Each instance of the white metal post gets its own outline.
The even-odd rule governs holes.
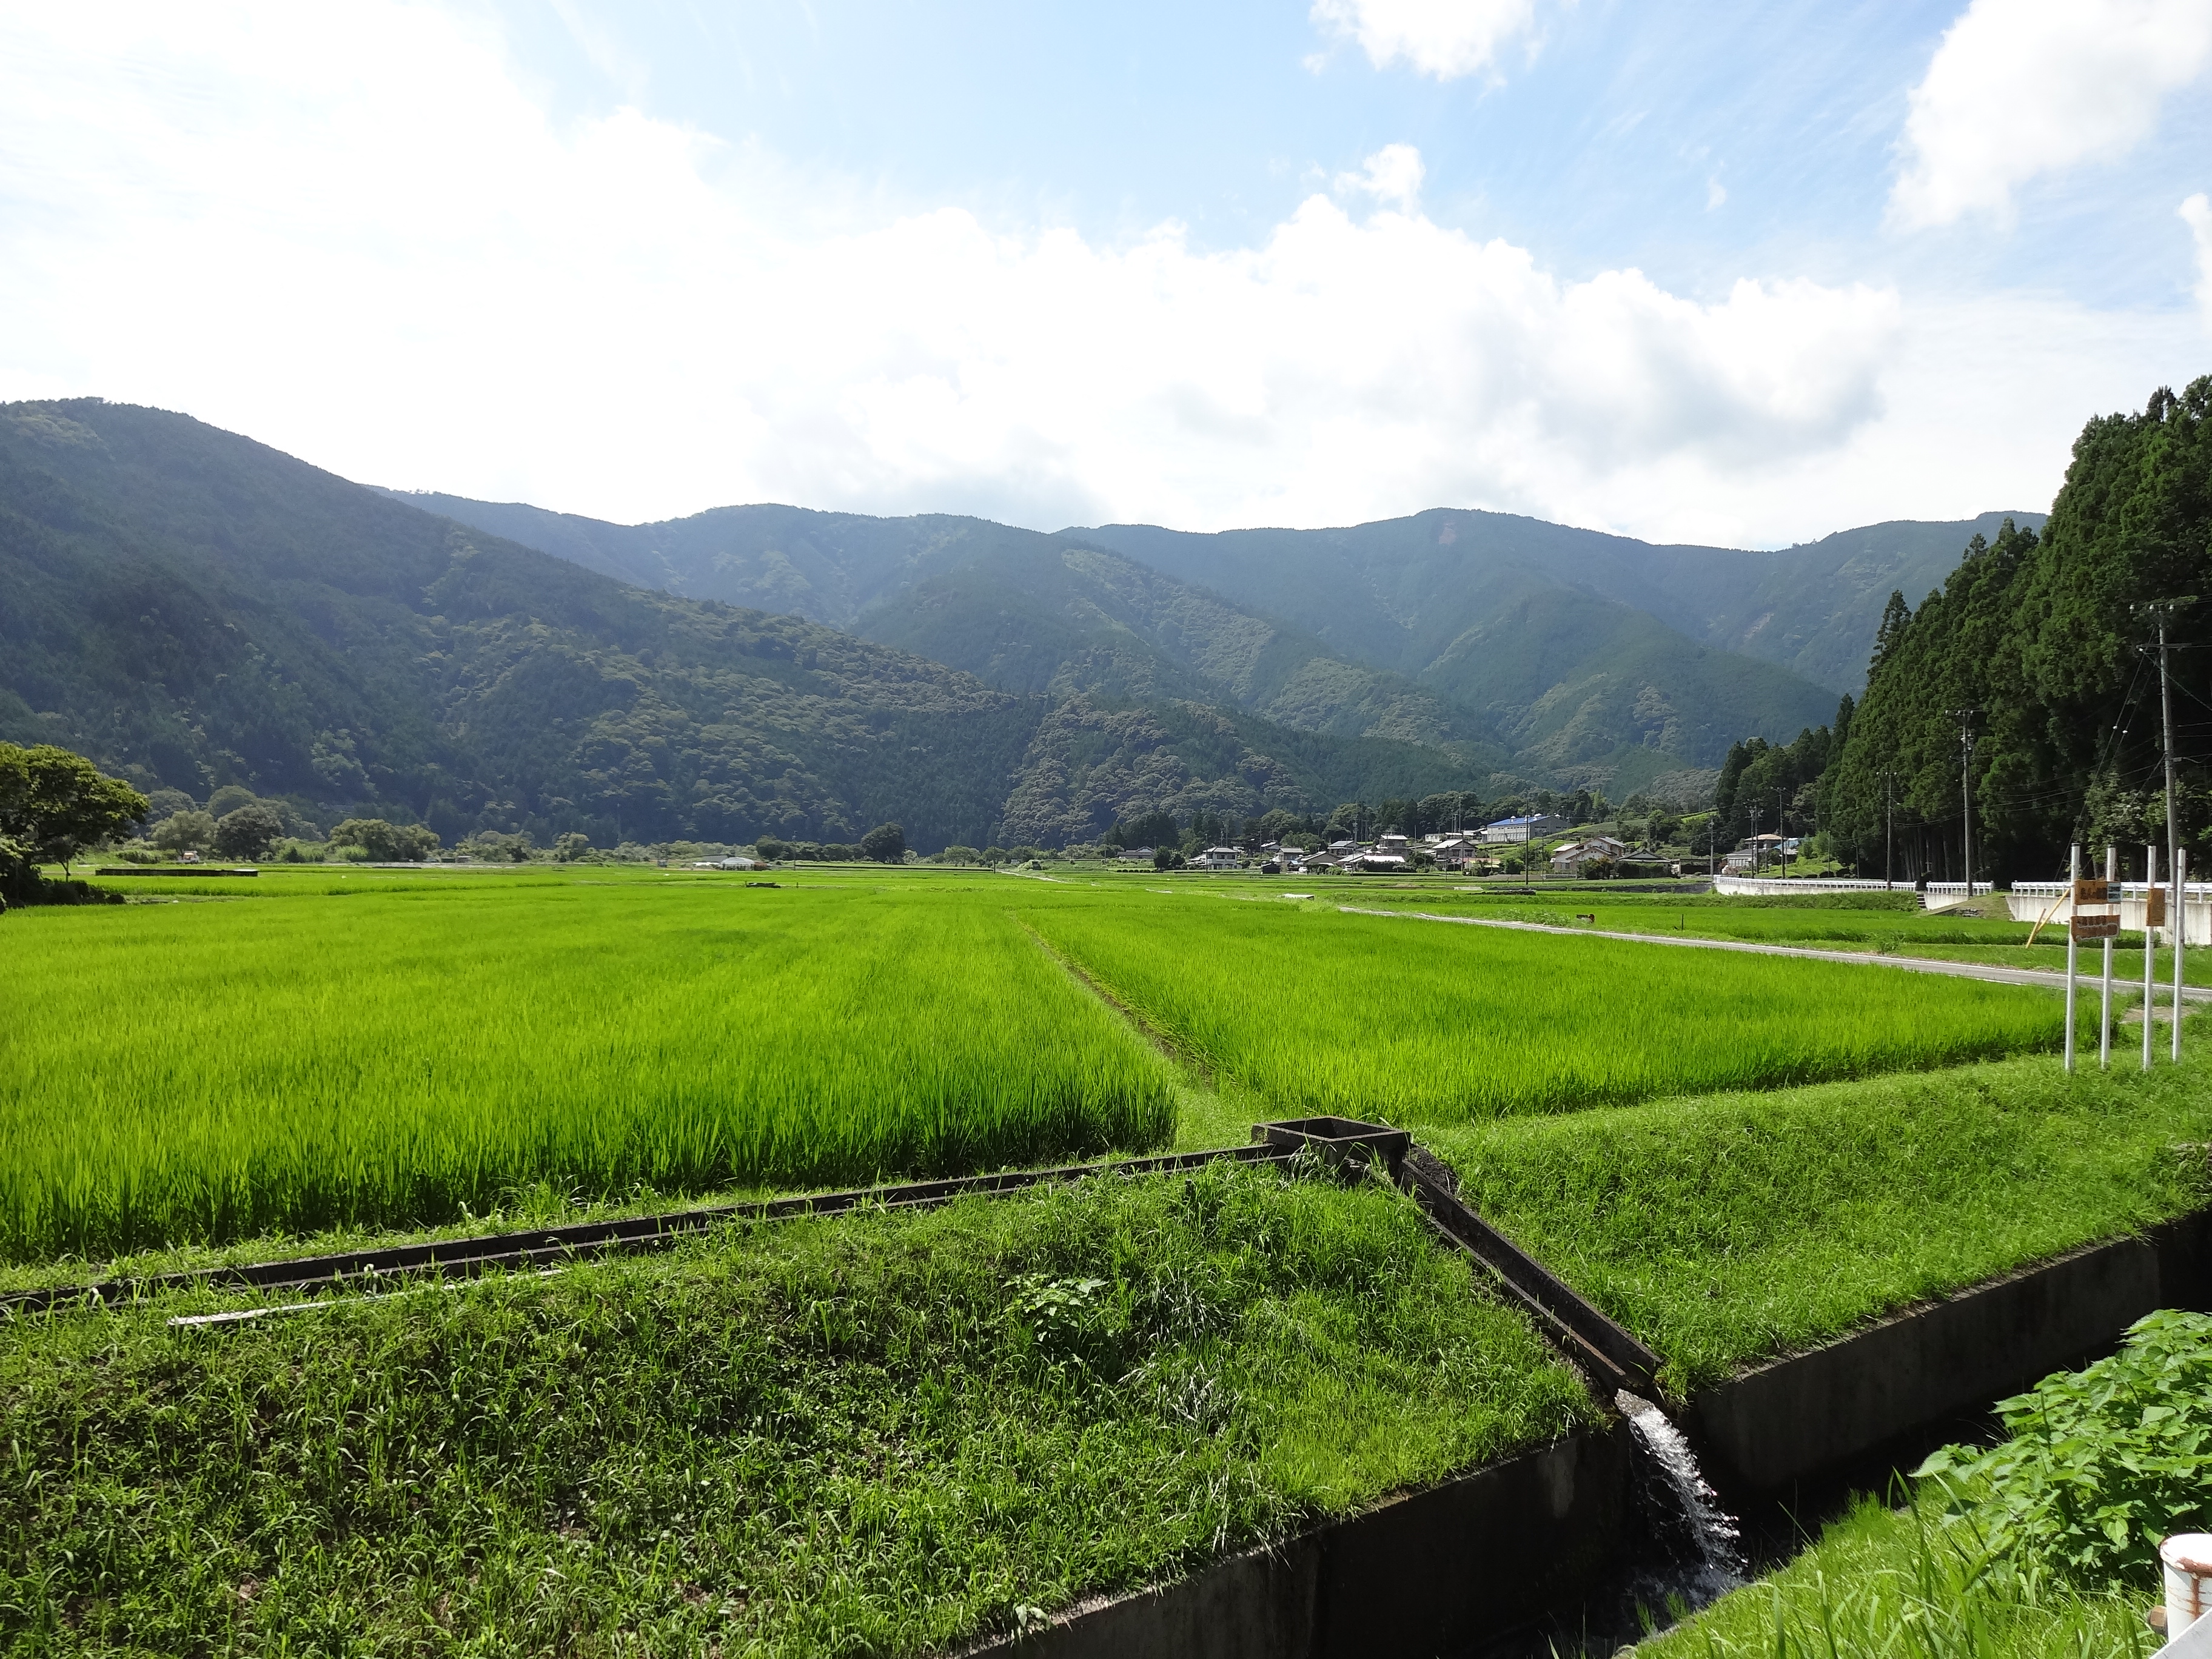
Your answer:
[[[2155,845],[2146,846],[2146,876],[2142,1018],[2142,1069],[2147,1073],[2153,1067],[2155,986],[2154,964],[2157,932],[2149,923],[2150,910],[2158,885],[2159,850]]]
[[[2102,981],[2100,1009],[2100,1070],[2109,1069],[2110,1057],[2115,939],[2108,935],[2102,942]],[[2108,893],[2114,901],[2118,897],[2117,848],[2108,842],[2105,864],[2105,872]]]
[[[2173,965],[2172,980],[2171,1057],[2175,1064],[2180,1061],[2184,988],[2184,960],[2185,947],[2185,904],[2187,860],[2185,849],[2176,848],[2173,856],[2173,902],[2169,911],[2172,929],[2171,945]]]
[[[2074,907],[2069,886],[2067,969],[2064,1008],[2064,1070],[2069,1073],[2075,1072],[2076,1050],[2075,1034],[2076,984],[2078,945],[2073,923]],[[2069,884],[2078,882],[2081,877],[2081,846],[2077,843],[2071,845],[2069,857]]]

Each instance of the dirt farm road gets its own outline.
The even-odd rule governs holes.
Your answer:
[[[2063,990],[2064,975],[2049,971],[1857,951],[1844,951],[1753,942],[1620,932],[1523,921],[1339,905],[1342,913],[1586,938],[1846,963]],[[2212,1003],[2212,988],[2185,986],[2184,999],[2191,1004]],[[2171,994],[2170,973],[2161,975],[2159,987],[2161,1000]],[[2095,974],[2084,970],[2078,983],[2087,988],[2100,982]],[[2114,988],[2133,990],[2141,981],[2116,980]]]

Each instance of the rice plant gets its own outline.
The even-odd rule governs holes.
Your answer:
[[[541,1182],[586,1198],[948,1172],[1160,1144],[1173,1132],[1173,1069],[1039,951],[1004,912],[961,894],[747,890],[732,882],[602,887],[574,882],[519,889],[400,890],[246,902],[143,906],[10,917],[0,941],[19,998],[0,1039],[0,1252],[16,1261],[343,1225],[423,1224],[462,1218]]]
[[[1194,1059],[1275,1114],[1334,1113],[1407,1123],[1452,1122],[1516,1112],[1565,1110],[1692,1091],[1774,1086],[1945,1064],[2055,1045],[2063,1018],[2057,998],[2040,989],[1905,975],[1852,964],[1710,952],[1342,914],[1334,907],[1140,892],[1110,902],[1042,903],[1024,912],[1038,931]]]

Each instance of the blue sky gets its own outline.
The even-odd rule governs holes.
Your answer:
[[[340,10],[125,3],[100,11],[0,6],[0,397],[94,394],[183,409],[363,480],[509,498],[635,521],[762,498],[872,512],[968,511],[1042,526],[1136,518],[1189,527],[1345,522],[1446,505],[1491,507],[1662,538],[1774,545],[1863,521],[2047,506],[2081,422],[2212,368],[2212,0],[1960,0],[1942,5],[1346,0],[1289,5],[362,4]]]

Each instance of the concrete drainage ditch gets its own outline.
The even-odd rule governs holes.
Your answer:
[[[1364,1659],[1572,1650],[1625,1593],[1656,1604],[1672,1593],[1694,1607],[1725,1590],[1743,1570],[1729,1517],[1705,1479],[1750,1498],[1769,1498],[1975,1411],[2115,1345],[2130,1323],[2157,1307],[2212,1307],[2212,1212],[2199,1212],[2138,1237],[2096,1245],[1909,1310],[1823,1347],[1775,1361],[1697,1395],[1678,1426],[1632,1390],[1650,1387],[1661,1360],[1457,1201],[1443,1168],[1399,1132],[1325,1118],[1255,1127],[1255,1142],[1313,1145],[1334,1159],[1376,1160],[1424,1206],[1441,1235],[1479,1258],[1622,1416],[1614,1423],[1325,1524],[1273,1548],[1234,1557],[1179,1583],[1079,1605],[1041,1629],[981,1643],[962,1652],[1031,1659]]]

